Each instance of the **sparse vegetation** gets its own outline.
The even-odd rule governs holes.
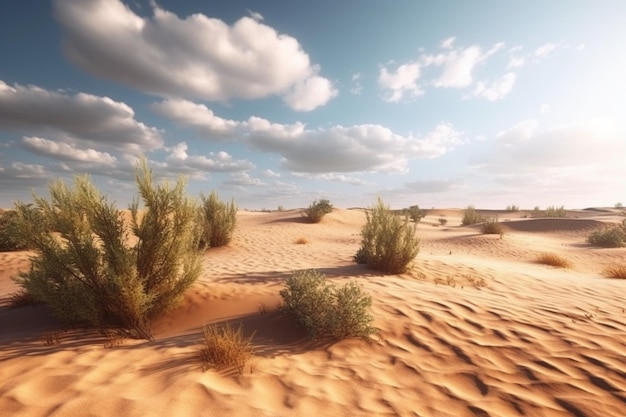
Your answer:
[[[286,280],[286,287],[279,292],[284,302],[284,308],[295,317],[298,323],[305,328],[307,332],[312,339],[326,338],[339,339],[350,337],[358,337],[367,338],[378,331],[371,324],[374,320],[368,310],[372,302],[371,296],[365,294],[355,282],[350,282],[340,287],[327,283],[324,274],[314,270],[306,270],[296,272]]]
[[[207,197],[201,193],[201,200],[200,221],[203,227],[200,243],[201,247],[219,247],[227,245],[231,241],[236,225],[236,218],[237,208],[233,200],[229,203],[222,202],[214,191]]]
[[[622,279],[626,279],[626,265],[615,265],[608,268],[604,271],[603,275],[608,278]]]
[[[462,225],[467,226],[467,225],[471,225],[479,223],[483,221],[483,217],[478,213],[473,205],[468,205],[464,210],[464,214],[462,220]]]
[[[404,214],[408,214],[409,218],[414,222],[416,223],[420,222],[422,218],[424,218],[427,214],[427,212],[419,207],[419,205],[414,205],[409,207],[409,208],[404,210]]]
[[[200,351],[200,358],[203,370],[211,369],[224,370],[231,368],[235,370],[240,374],[243,372],[245,365],[253,354],[253,349],[252,340],[254,336],[245,337],[242,324],[236,330],[229,324],[219,326],[214,324],[203,326],[203,346]]]
[[[608,248],[617,248],[626,246],[626,218],[621,225],[616,225],[606,228],[594,231],[588,237],[588,242],[593,245]]]
[[[566,217],[567,212],[566,211],[564,207],[564,206],[559,207],[553,206],[548,206],[544,212],[544,216],[547,217],[560,217],[558,218]]]
[[[20,238],[17,230],[18,214],[15,210],[8,210],[0,213],[0,252],[9,251],[15,251],[28,249],[27,242]]]
[[[307,244],[308,242],[308,240],[307,239],[303,237],[300,237],[296,239],[295,243],[298,244]]]
[[[551,266],[559,268],[571,268],[572,266],[571,262],[565,258],[557,254],[553,253],[544,252],[539,254],[538,254],[536,258],[536,262],[542,264]]]
[[[151,172],[143,159],[136,172],[136,180],[144,208],[140,214],[137,199],[131,206],[131,225],[125,222],[120,211],[105,199],[86,176],[75,178],[73,189],[60,180],[50,185],[50,201],[36,196],[34,206],[21,203],[16,204],[19,236],[38,253],[33,257],[30,271],[21,274],[15,280],[37,301],[48,305],[57,317],[69,324],[86,324],[96,328],[119,328],[131,336],[152,339],[151,322],[175,306],[188,286],[196,280],[200,272],[198,245],[197,206],[184,195],[185,181],[180,178],[173,188],[166,183],[154,186]],[[132,231],[137,244],[130,246],[129,235]]]
[[[614,206],[614,208],[618,209],[622,209],[624,207],[622,203],[621,202],[617,202]]]
[[[16,292],[12,293],[9,297],[8,303],[8,307],[13,309],[25,307],[30,306],[34,306],[38,304],[32,295],[22,288]]]
[[[448,220],[446,218],[442,217],[441,217],[439,218],[438,219],[438,220],[441,226],[445,226],[447,224]]]
[[[496,234],[503,235],[504,231],[502,225],[499,221],[498,216],[493,216],[495,217],[490,217],[486,219],[482,225],[481,230],[483,234]]]
[[[308,208],[303,211],[303,216],[307,218],[310,223],[319,223],[325,215],[332,212],[333,207],[328,200],[324,199],[319,200],[315,200]]]
[[[355,262],[367,264],[375,269],[394,274],[405,272],[409,264],[419,253],[419,238],[415,236],[416,224],[410,226],[408,217],[402,218],[394,214],[383,202],[379,196],[377,203],[370,211],[366,212],[367,220],[361,231],[362,243],[361,247],[354,256]]]
[[[508,212],[512,213],[515,212],[519,212],[519,210],[520,210],[518,205],[508,205],[505,210]]]

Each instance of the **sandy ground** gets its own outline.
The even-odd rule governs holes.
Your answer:
[[[363,211],[336,209],[319,224],[303,223],[299,210],[267,213],[239,212],[238,227],[231,246],[207,251],[201,279],[187,291],[183,305],[154,324],[156,341],[126,340],[112,347],[104,337],[92,331],[62,329],[43,307],[0,308],[0,416],[244,416],[493,416],[626,416],[626,280],[602,278],[603,269],[613,264],[626,264],[626,249],[598,249],[584,243],[590,230],[622,219],[615,210],[582,210],[569,213],[566,219],[523,219],[524,213],[490,212],[506,223],[506,235],[481,235],[477,227],[460,227],[461,210],[432,210],[418,227],[422,248],[412,269],[404,275],[383,276],[350,260],[360,245],[360,230],[365,218]],[[261,314],[258,306],[276,306],[284,279],[294,270],[316,268],[338,283],[356,280],[374,297],[372,310],[381,338],[369,344],[361,340],[345,340],[334,344],[310,342],[292,322],[277,312]],[[242,323],[249,334],[255,331],[255,354],[242,375],[202,370],[198,358],[201,325],[229,320]],[[29,265],[27,252],[0,253],[0,300],[18,289],[9,277]],[[571,269],[558,269],[533,262],[538,252],[553,252],[568,258],[573,265]],[[51,334],[59,338],[58,344],[45,344]],[[438,218],[445,214],[448,225],[439,227]],[[296,245],[297,238],[305,238],[309,243]]]

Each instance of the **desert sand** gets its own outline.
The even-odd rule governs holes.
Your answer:
[[[304,223],[298,210],[268,213],[239,211],[236,234],[230,246],[206,251],[201,279],[189,289],[181,306],[154,324],[155,342],[125,339],[114,344],[93,330],[63,329],[43,307],[0,308],[0,416],[28,417],[93,416],[429,416],[472,417],[527,416],[624,417],[626,413],[626,280],[602,278],[603,269],[613,264],[626,264],[626,249],[599,249],[584,243],[590,230],[622,219],[615,209],[569,211],[566,219],[524,219],[525,212],[511,213],[491,211],[505,223],[505,235],[482,235],[476,226],[461,227],[462,209],[432,210],[417,226],[422,248],[411,270],[403,275],[383,275],[351,261],[360,244],[360,230],[366,218],[362,209],[336,209],[317,224]],[[358,281],[373,297],[372,312],[381,337],[369,343],[354,338],[335,343],[310,342],[301,330],[277,311],[261,314],[259,306],[277,306],[284,279],[297,269],[320,269],[332,282]],[[202,324],[222,321],[242,322],[248,334],[254,333],[255,354],[241,375],[230,372],[202,371],[198,358]],[[9,278],[19,270],[28,268],[28,252],[0,252],[0,298],[5,299],[18,288]],[[538,252],[553,252],[570,260],[573,266],[565,270],[535,263]],[[49,345],[44,342],[53,334],[59,341]],[[438,218],[445,214],[447,226],[439,226]],[[306,238],[307,244],[295,244],[297,238]]]

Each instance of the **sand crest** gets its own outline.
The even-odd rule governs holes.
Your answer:
[[[364,211],[336,209],[319,224],[305,224],[298,210],[267,213],[239,211],[235,238],[230,246],[206,252],[202,277],[187,293],[181,306],[154,324],[155,342],[136,340],[112,341],[93,331],[62,329],[43,307],[0,308],[0,415],[15,416],[373,416],[625,416],[626,409],[626,281],[601,278],[602,269],[613,264],[626,264],[626,249],[595,249],[584,243],[589,230],[621,220],[614,211],[582,210],[565,219],[523,219],[523,213],[497,213],[506,226],[505,236],[483,235],[474,227],[460,227],[461,209],[432,211],[417,227],[422,246],[414,267],[404,275],[383,276],[351,261],[360,243],[360,229],[365,219]],[[316,267],[338,284],[356,279],[374,298],[372,311],[381,337],[369,344],[360,340],[347,340],[333,344],[312,342],[289,319],[276,312],[260,313],[259,306],[276,306],[283,280],[294,270]],[[255,355],[242,375],[201,370],[197,355],[203,323],[229,321],[243,324],[248,334],[255,332]],[[28,252],[0,253],[0,300],[18,288],[9,277],[28,267]],[[572,268],[558,269],[533,262],[539,252],[553,252],[571,260]],[[448,225],[439,227],[438,217],[445,215]],[[301,237],[308,243],[295,243]]]

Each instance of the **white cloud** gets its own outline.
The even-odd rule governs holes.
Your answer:
[[[542,58],[546,56],[556,49],[557,45],[553,43],[546,43],[534,51],[534,56],[540,58]]]
[[[494,81],[491,83],[481,81],[477,83],[476,87],[472,93],[473,96],[485,98],[490,101],[496,101],[502,99],[511,92],[516,80],[516,74],[512,72],[509,72],[499,79]]]
[[[359,186],[369,184],[360,178],[353,176],[348,176],[344,174],[334,173],[313,174],[305,173],[299,173],[295,172],[294,176],[302,178],[306,178],[312,180],[317,180],[335,182],[344,183]]]
[[[254,164],[246,160],[235,160],[228,153],[221,151],[216,153],[210,152],[208,156],[200,155],[195,155],[191,156],[187,154],[188,146],[184,141],[171,148],[170,153],[166,159],[166,167],[179,172],[190,172],[194,171],[196,175],[200,175],[204,172],[229,172],[244,171],[255,168]]]
[[[416,63],[401,64],[395,71],[390,71],[386,68],[381,68],[378,79],[378,83],[380,87],[388,91],[385,100],[389,102],[397,102],[404,98],[408,95],[410,98],[417,97],[425,93],[417,84],[420,74],[420,65]]]
[[[472,84],[473,80],[472,72],[477,64],[482,61],[483,57],[480,47],[473,46],[462,50],[450,52],[443,57],[443,72],[439,78],[434,81],[435,87],[448,87],[461,88],[466,87]]]
[[[447,192],[460,187],[461,185],[459,182],[447,179],[434,179],[430,180],[419,180],[411,182],[406,183],[405,186],[408,189],[413,192],[420,193],[440,193]]]
[[[140,17],[119,0],[54,0],[55,13],[63,32],[63,49],[73,63],[92,74],[128,85],[148,93],[165,97],[183,97],[222,101],[234,98],[254,99],[275,95],[282,96],[286,103],[296,110],[307,111],[326,103],[337,94],[330,81],[318,75],[319,67],[311,65],[309,57],[295,38],[278,32],[261,21],[262,16],[256,13],[241,18],[232,25],[199,13],[182,18],[152,3],[153,17]]]
[[[400,172],[405,170],[409,159],[438,157],[463,143],[463,134],[447,124],[440,124],[432,131],[423,136],[402,136],[381,125],[367,124],[348,127],[336,126],[326,129],[306,129],[305,125],[299,122],[292,124],[272,123],[265,119],[253,116],[244,121],[234,121],[221,119],[205,106],[201,106],[179,100],[157,107],[162,114],[180,124],[193,128],[210,139],[228,138],[242,142],[253,148],[282,155],[282,167],[295,172],[323,173],[334,172],[357,172],[361,171]],[[193,109],[193,117],[179,111],[179,107]],[[229,128],[225,130],[220,128],[225,125]]]
[[[100,152],[93,149],[79,149],[74,145],[66,143],[53,141],[38,137],[24,137],[22,140],[22,146],[32,152],[47,156],[51,156],[62,160],[66,160],[114,166],[118,159],[106,152]]]
[[[354,73],[351,78],[352,86],[350,90],[351,93],[357,95],[361,94],[363,90],[363,88],[360,81],[361,79],[361,74],[359,73]]]
[[[263,15],[257,12],[247,9],[247,11],[250,17],[257,21],[261,21],[265,19],[264,18]]]
[[[456,38],[456,37],[452,36],[454,37],[450,37],[442,41],[441,42],[440,44],[441,48],[446,49],[451,49]]]
[[[544,103],[540,106],[540,112],[543,114],[548,113],[550,110],[550,106],[548,104]]]
[[[246,172],[235,173],[231,174],[231,178],[223,183],[226,185],[239,186],[245,187],[248,186],[262,186],[266,184],[257,178],[253,178]]]
[[[30,135],[52,136],[70,144],[83,140],[93,146],[109,146],[129,152],[140,153],[160,148],[163,144],[160,131],[135,120],[134,110],[124,103],[115,101],[107,97],[101,97],[83,93],[78,93],[73,96],[47,90],[34,86],[26,86],[16,85],[12,87],[0,80],[0,128],[21,132]]]
[[[281,176],[280,174],[275,172],[270,169],[264,169],[262,173],[263,175],[269,178],[277,178]]]
[[[523,57],[510,56],[508,66],[507,64],[507,69],[518,68],[524,66],[527,60]]]

